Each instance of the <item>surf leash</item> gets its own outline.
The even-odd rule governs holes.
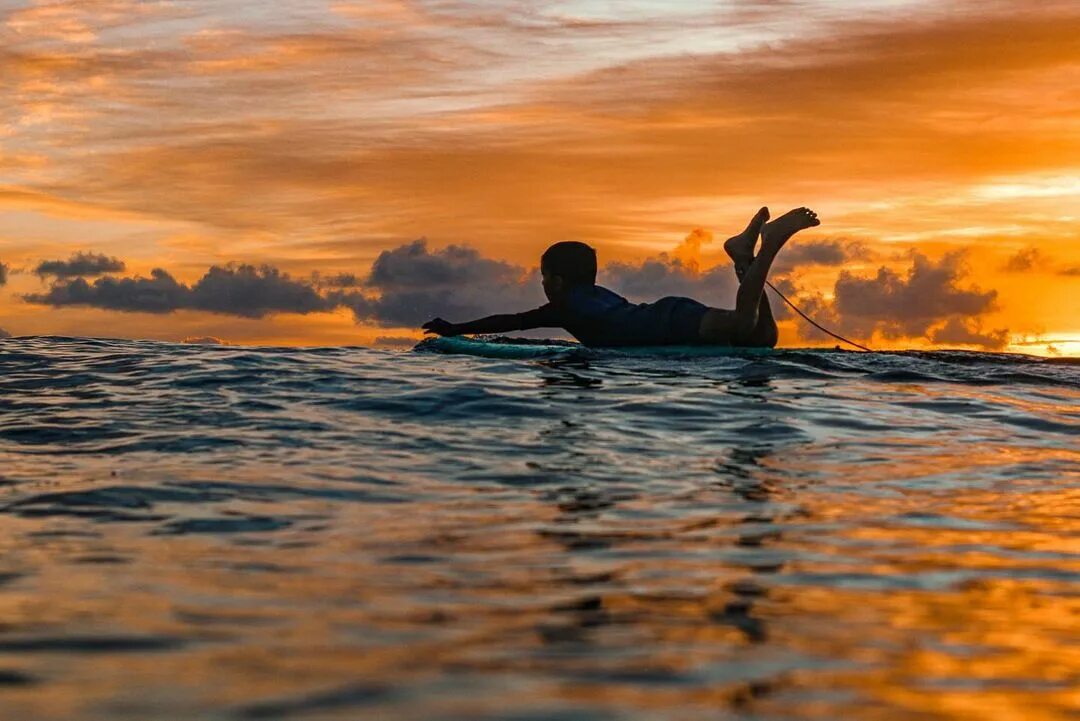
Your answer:
[[[774,286],[770,282],[766,281],[766,285],[774,292],[803,319],[819,330],[838,340],[851,345],[864,351],[873,352],[872,349],[843,337],[825,328],[808,316],[802,311],[790,300]]]

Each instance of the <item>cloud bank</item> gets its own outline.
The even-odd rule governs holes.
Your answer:
[[[179,310],[197,310],[246,318],[260,318],[277,313],[307,314],[348,308],[357,323],[382,327],[416,327],[437,315],[455,321],[529,309],[545,302],[537,270],[485,256],[472,247],[455,245],[433,250],[423,238],[380,253],[366,276],[350,274],[296,278],[271,266],[236,264],[212,267],[192,285],[180,282],[163,269],[156,269],[147,277],[102,277],[91,282],[82,277],[56,280],[46,292],[23,296],[28,302],[59,307],[79,305],[128,312],[167,313]],[[774,283],[816,320],[843,333],[869,340],[876,335],[889,340],[921,338],[936,343],[1002,348],[1009,338],[1007,329],[984,330],[980,317],[996,308],[997,292],[966,284],[967,269],[961,252],[949,253],[936,260],[915,252],[905,273],[883,266],[868,277],[841,269],[831,296],[799,291],[797,270],[810,265],[838,266],[862,251],[859,245],[832,240],[806,243],[794,255],[787,275],[775,276]],[[689,296],[716,307],[732,307],[737,281],[729,263],[701,270],[698,259],[700,235],[694,233],[676,249],[635,263],[613,262],[601,267],[598,282],[636,302],[648,302],[667,295]],[[778,319],[789,318],[784,304],[772,302]],[[803,330],[804,337],[818,339],[811,330]]]
[[[882,265],[875,275],[861,276],[845,270],[841,271],[834,285],[832,299],[827,299],[820,293],[798,295],[796,300],[811,317],[833,330],[867,341],[878,335],[887,340],[925,339],[938,344],[974,345],[990,349],[1000,349],[1008,343],[1008,329],[983,331],[980,316],[997,309],[997,291],[962,285],[968,274],[963,252],[946,253],[937,262],[915,251],[911,257],[911,264],[904,275]],[[819,331],[800,326],[803,337],[816,340],[826,338]]]
[[[887,338],[924,336],[935,322],[953,315],[975,316],[995,309],[997,291],[983,291],[975,287],[961,288],[959,282],[966,274],[961,251],[949,253],[936,262],[915,251],[912,256],[912,265],[904,276],[886,267],[881,267],[874,277],[860,277],[843,270],[835,284],[835,308],[840,317],[863,333],[879,332]]]
[[[120,278],[102,277],[91,283],[81,277],[54,283],[47,292],[25,295],[24,299],[32,303],[54,306],[83,306],[130,312],[169,313],[178,310],[197,310],[250,318],[260,318],[273,313],[286,312],[303,314],[333,309],[334,305],[307,282],[295,279],[275,268],[269,266],[232,265],[212,267],[192,286],[179,282],[164,269],[154,269],[149,277]]]

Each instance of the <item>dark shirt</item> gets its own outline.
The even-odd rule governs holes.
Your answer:
[[[564,328],[586,346],[619,346],[699,343],[698,326],[707,307],[689,298],[667,297],[653,303],[633,304],[621,296],[600,285],[574,287],[559,303],[550,302],[533,310],[518,314],[521,330],[536,328]]]

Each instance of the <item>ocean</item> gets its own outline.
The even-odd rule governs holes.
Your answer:
[[[1049,719],[1066,717],[1080,701],[1080,360],[964,352],[857,353],[806,349],[719,357],[632,357],[603,352],[521,361],[366,348],[257,348],[40,337],[0,340],[0,718],[29,720],[440,719],[528,721],[695,719]]]

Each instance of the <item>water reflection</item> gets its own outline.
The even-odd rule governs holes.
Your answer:
[[[1080,487],[1075,403],[1080,391],[1076,367],[995,358],[797,353],[772,357],[674,361],[616,358],[522,364],[340,349],[254,351],[121,343],[33,340],[1,359],[0,472],[0,706],[10,718],[139,720],[204,718],[589,719],[1064,717],[1075,699],[1074,603],[1080,572],[1076,519],[1066,512]]]
[[[597,388],[603,385],[603,379],[587,375],[590,370],[588,362],[582,361],[541,361],[536,364],[545,370],[541,376],[541,381],[544,387],[573,387],[585,389]]]

